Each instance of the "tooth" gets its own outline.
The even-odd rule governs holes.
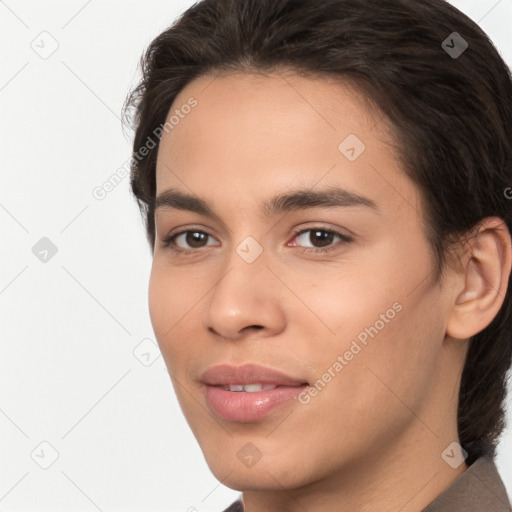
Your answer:
[[[256,392],[275,389],[278,386],[271,384],[266,384],[252,383],[254,384],[243,385],[239,384],[233,385],[225,385],[219,386],[225,390],[235,392]]]
[[[250,384],[244,386],[244,391],[249,392],[258,392],[262,390],[262,385],[260,384]]]

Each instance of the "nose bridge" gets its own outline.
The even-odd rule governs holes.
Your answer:
[[[281,329],[284,322],[284,317],[277,292],[275,275],[266,267],[270,263],[266,253],[263,248],[255,238],[248,236],[233,249],[230,255],[226,258],[223,275],[217,282],[209,299],[205,321],[208,327],[212,328],[219,334],[227,338],[237,338],[244,327],[259,326],[274,331]]]
[[[268,258],[261,245],[253,237],[247,237],[242,242],[231,251],[225,262],[225,267],[226,271],[215,287],[213,292],[212,299],[230,306],[232,309],[242,308],[243,304],[253,302],[256,297],[264,298],[262,294],[264,282],[272,275],[267,268]]]
[[[227,280],[225,284],[234,285],[241,288],[254,284],[255,278],[264,279],[266,274],[270,274],[267,268],[269,261],[269,256],[268,251],[264,250],[263,243],[258,240],[252,235],[238,236],[239,242],[233,244],[231,249],[225,257],[225,266],[227,273],[224,278],[219,283],[220,286],[223,280]],[[247,233],[247,229],[243,230],[238,231]],[[259,239],[264,238],[261,233]]]

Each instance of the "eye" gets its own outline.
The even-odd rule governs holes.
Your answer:
[[[193,252],[194,249],[199,249],[211,245],[217,245],[214,243],[208,243],[208,238],[213,238],[207,233],[197,230],[187,230],[169,236],[162,241],[162,246],[167,248],[168,247],[177,252],[182,252],[186,253]]]
[[[340,243],[346,243],[353,240],[342,233],[332,229],[326,229],[319,227],[297,231],[294,235],[294,241],[288,245],[302,247],[301,252],[327,252],[336,249],[339,244],[333,244],[337,241]],[[163,248],[168,248],[175,252],[186,254],[191,254],[202,248],[217,245],[214,238],[206,232],[198,230],[186,230],[175,234],[171,234],[161,242]]]
[[[300,252],[327,252],[336,249],[338,244],[333,246],[332,243],[338,241],[342,243],[346,243],[352,241],[351,238],[335,230],[316,227],[309,229],[303,230],[296,233],[294,239],[297,242],[290,244],[293,246],[300,246],[304,249]]]

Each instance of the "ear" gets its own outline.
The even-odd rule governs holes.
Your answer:
[[[447,324],[447,335],[456,339],[467,339],[477,334],[489,325],[498,313],[504,301],[511,272],[512,258],[511,235],[504,221],[497,217],[488,217],[479,222],[476,228],[476,235],[469,240],[461,260],[462,268],[457,275],[454,290],[455,291],[451,310]]]

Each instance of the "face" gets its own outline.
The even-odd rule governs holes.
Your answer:
[[[446,418],[438,416],[447,395],[440,364],[443,355],[447,299],[440,286],[432,283],[432,261],[422,223],[420,193],[401,168],[386,121],[351,87],[322,78],[272,75],[234,74],[199,78],[184,88],[170,110],[168,120],[178,108],[179,120],[161,139],[157,164],[156,240],[149,290],[149,306],[153,327],[184,414],[214,474],[233,489],[273,489],[305,486],[351,470],[351,475],[379,458],[430,443],[425,441]]]

